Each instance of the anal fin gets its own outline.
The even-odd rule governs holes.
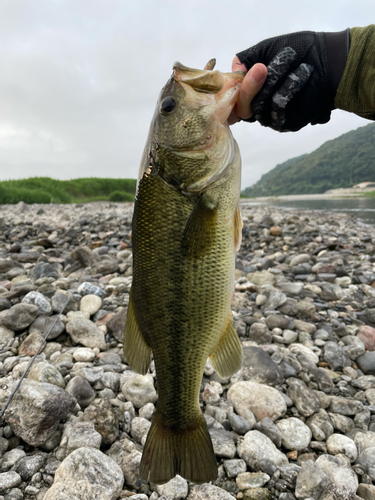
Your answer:
[[[218,375],[223,378],[230,376],[241,368],[242,360],[242,348],[236,331],[233,322],[232,316],[230,314],[224,331],[219,342],[214,349],[209,357]]]
[[[129,303],[126,322],[123,349],[125,358],[132,369],[140,374],[145,375],[149,367],[151,360],[152,349],[147,344],[141,332],[136,316],[134,302],[132,296],[132,292],[130,292]]]

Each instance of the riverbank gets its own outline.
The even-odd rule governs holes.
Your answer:
[[[312,200],[328,200],[346,198],[364,198],[366,193],[374,192],[373,188],[356,189],[352,188],[343,188],[339,189],[330,190],[324,193],[320,194],[311,194],[291,195],[269,196],[253,198],[250,199],[246,198],[241,198],[241,202],[254,201],[258,202],[281,201],[289,201]]]
[[[0,424],[0,500],[56,500],[64,495],[74,500],[90,491],[104,500],[115,500],[131,497],[135,500],[156,500],[160,498],[234,500],[294,500],[298,498],[374,498],[375,462],[375,227],[358,224],[355,217],[327,212],[289,210],[261,205],[246,205],[242,199],[243,239],[236,260],[236,284],[232,307],[236,327],[243,349],[243,368],[229,379],[220,379],[209,362],[205,366],[200,399],[219,466],[219,478],[212,484],[196,486],[178,477],[163,486],[149,484],[138,477],[139,462],[157,397],[154,368],[144,378],[131,371],[122,353],[122,341],[132,275],[131,224],[133,204],[95,203],[80,205],[0,205],[0,403],[1,408],[50,328],[48,340]]]

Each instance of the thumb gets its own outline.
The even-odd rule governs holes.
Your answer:
[[[249,70],[241,84],[240,94],[236,106],[236,113],[239,117],[243,119],[247,119],[251,117],[253,113],[251,109],[251,102],[257,93],[259,92],[265,81],[267,76],[267,70],[266,66],[260,63],[257,63]]]

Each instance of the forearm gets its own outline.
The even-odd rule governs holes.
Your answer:
[[[352,28],[350,31],[350,49],[347,61],[335,98],[335,106],[340,109],[354,113],[365,118],[375,120],[375,24],[364,28]]]

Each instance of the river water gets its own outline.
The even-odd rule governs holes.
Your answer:
[[[345,213],[357,217],[360,222],[368,224],[375,225],[375,198],[342,198],[338,199],[334,198],[328,199],[304,199],[294,200],[272,199],[264,201],[250,200],[245,204],[254,205],[264,204],[269,206],[278,207],[291,210],[311,210],[335,212],[340,213]]]

